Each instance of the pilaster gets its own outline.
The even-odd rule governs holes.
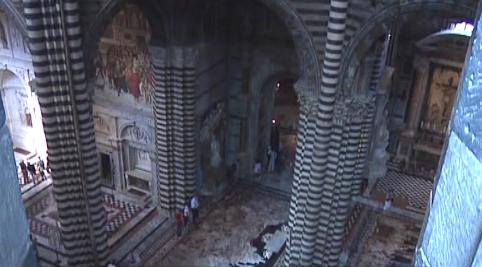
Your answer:
[[[197,57],[197,48],[171,46],[165,47],[151,46],[151,51],[155,82],[155,95],[154,110],[156,134],[157,173],[156,178],[158,198],[161,208],[172,211],[178,208],[182,208],[187,200],[196,192],[196,170],[195,115],[195,64]]]
[[[53,183],[53,190],[61,226],[61,236],[68,260],[68,266],[105,266],[108,255],[106,216],[103,204],[104,200],[101,188],[99,162],[95,140],[94,122],[92,112],[92,103],[86,85],[78,9],[78,1],[72,0],[61,2],[42,0],[24,0],[23,3],[35,74],[39,101],[45,130]],[[57,22],[52,25],[52,20]]]

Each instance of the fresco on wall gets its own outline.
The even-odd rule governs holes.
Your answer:
[[[148,45],[150,38],[150,31],[148,22],[140,9],[132,5],[128,5],[116,15],[111,23],[106,29],[99,45],[99,52],[95,60],[96,76],[98,85],[96,90],[101,90],[109,94],[120,97],[126,95],[130,96],[136,103],[152,104],[153,98],[154,84],[153,73],[148,49]]]
[[[452,109],[456,96],[457,89],[460,77],[460,69],[439,65],[435,65],[432,71],[429,95],[428,101],[426,105],[427,109],[425,114],[424,127],[439,132],[445,132],[447,126],[450,119]]]

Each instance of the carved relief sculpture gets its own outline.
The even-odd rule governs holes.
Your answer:
[[[4,49],[8,48],[7,36],[6,33],[5,28],[3,22],[0,22],[0,42],[1,48],[5,48]]]
[[[224,144],[224,130],[223,126],[224,110],[224,103],[217,103],[214,108],[207,112],[201,124],[200,137],[200,147],[201,151],[210,151],[207,155],[201,153],[201,173],[203,193],[206,194],[211,194],[216,192],[222,185],[225,170],[224,161],[222,157],[222,150],[223,152],[222,144]]]

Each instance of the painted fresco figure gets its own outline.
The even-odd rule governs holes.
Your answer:
[[[141,92],[140,91],[140,80],[139,75],[135,72],[133,67],[131,67],[130,70],[127,71],[126,77],[129,90],[130,94],[134,97],[137,102],[138,100]]]

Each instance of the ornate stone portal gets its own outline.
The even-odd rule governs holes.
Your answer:
[[[225,124],[224,120],[225,112],[224,103],[220,102],[213,107],[212,109],[207,111],[201,124],[200,137],[201,165],[200,163],[201,173],[201,193],[205,195],[210,195],[215,193],[222,189],[225,183],[224,179],[226,168],[224,160],[222,156],[225,153],[222,153],[224,144],[224,138],[225,134],[224,129]]]

